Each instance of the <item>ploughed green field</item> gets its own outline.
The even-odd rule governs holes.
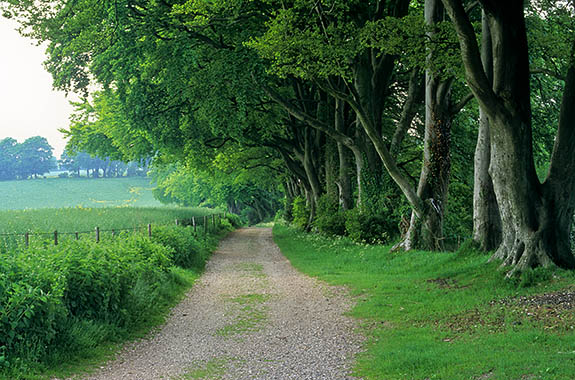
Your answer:
[[[0,191],[1,197],[0,210],[77,207],[110,207],[123,206],[148,207],[161,206],[160,202],[154,199],[152,192],[153,186],[149,178],[139,177],[129,177],[127,178],[100,178],[96,179],[78,178],[55,178],[14,181],[0,181]]]

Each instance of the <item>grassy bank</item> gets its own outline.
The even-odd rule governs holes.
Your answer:
[[[13,250],[0,257],[0,379],[23,380],[54,378],[89,369],[91,363],[97,363],[116,350],[120,343],[140,336],[163,321],[168,311],[182,296],[201,272],[207,259],[220,237],[233,227],[224,219],[218,230],[206,235],[195,234],[192,227],[171,226],[157,227],[151,238],[145,234],[127,233],[96,243],[93,239],[67,240],[56,246],[40,242]]]
[[[336,239],[302,233],[281,225],[275,225],[274,230],[275,241],[294,266],[303,272],[320,278],[330,283],[348,286],[358,301],[351,314],[360,320],[368,340],[366,352],[361,354],[356,364],[356,373],[367,379],[507,379],[572,379],[575,372],[575,296],[575,277],[572,272],[541,270],[526,273],[520,280],[505,280],[496,263],[488,263],[488,256],[462,250],[458,253],[415,252],[391,254],[388,247],[357,245],[345,239]]]

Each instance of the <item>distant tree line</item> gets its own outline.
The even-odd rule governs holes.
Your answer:
[[[0,141],[0,180],[25,179],[42,175],[57,167],[57,162],[53,154],[52,148],[44,137],[37,136],[26,139],[23,143],[19,143],[13,138],[6,138]]]
[[[53,154],[53,149],[49,144],[46,138],[40,136],[36,136],[27,139],[21,143],[11,137],[0,140],[0,181],[35,178],[43,175],[53,170],[62,170],[61,177],[74,176],[83,176],[97,178],[102,177],[143,176],[147,175],[149,162],[145,160],[139,161],[125,162],[108,158],[101,158],[85,152],[71,152],[66,149],[58,161]]]
[[[103,158],[91,155],[85,152],[79,152],[75,153],[65,150],[62,155],[60,160],[58,161],[60,169],[72,173],[72,176],[81,177],[84,170],[86,177],[94,177],[92,178],[107,177],[136,176],[145,176],[148,171],[148,161],[139,162],[133,161],[129,162],[125,162],[118,160],[113,160],[109,157]]]

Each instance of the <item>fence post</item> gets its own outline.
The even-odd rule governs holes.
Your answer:
[[[148,237],[152,237],[152,224],[150,224],[152,223],[148,224]]]
[[[98,227],[95,228],[96,236],[96,243],[99,243],[100,241],[100,228]]]
[[[208,230],[207,216],[205,214],[203,219],[204,225],[204,234],[207,234]]]
[[[212,219],[211,217],[212,221],[212,225],[214,231],[216,226],[215,221],[215,214],[212,214]]]
[[[178,226],[179,226],[179,220],[177,219],[175,219],[175,225]]]
[[[196,221],[194,216],[192,216],[192,222],[194,233],[198,232],[197,231]]]
[[[77,232],[75,232],[75,239],[78,240],[79,240],[79,233]]]
[[[25,235],[25,245],[27,249],[29,246],[29,236],[30,236],[29,232],[26,232]]]
[[[54,232],[54,245],[57,246],[58,244],[58,234],[57,230],[55,231]]]

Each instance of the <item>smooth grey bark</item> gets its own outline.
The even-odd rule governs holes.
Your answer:
[[[454,78],[442,78],[441,74],[431,69],[427,69],[425,84],[425,126],[423,163],[417,190],[417,194],[424,204],[424,209],[419,215],[413,212],[411,218],[409,228],[400,246],[406,250],[418,248],[432,250],[444,250],[443,231],[443,222],[446,206],[451,164],[450,152],[451,144],[451,126],[452,116],[450,108],[450,92]],[[432,41],[434,37],[433,26],[445,19],[445,12],[440,0],[426,0],[424,12],[426,24],[430,27],[428,35]],[[432,48],[428,55],[428,60],[433,59],[434,52]]]
[[[478,134],[474,157],[474,185],[473,208],[473,239],[482,251],[490,251],[496,249],[499,245],[501,241],[501,219],[491,177],[489,173],[490,160],[491,152],[489,119],[484,109],[480,106],[480,113]],[[482,13],[482,36],[481,55],[484,69],[489,81],[492,82],[493,78],[493,57],[492,50],[491,35],[488,22],[484,12]]]
[[[338,196],[340,208],[345,211],[351,209],[353,206],[353,201],[351,181],[351,173],[349,152],[350,154],[352,152],[343,144],[337,141],[338,164],[339,162],[338,175],[338,179],[336,183],[338,187]],[[347,130],[345,112],[345,103],[339,99],[335,99],[335,110],[334,121],[336,131],[346,134]]]
[[[529,76],[529,59],[523,5],[523,1],[517,0],[502,2],[481,0],[489,25],[493,47],[494,73],[492,86],[482,66],[481,57],[472,25],[464,11],[461,0],[443,0],[458,34],[468,83],[490,120],[491,160],[490,170],[502,220],[502,242],[492,257],[511,267],[508,276],[531,267],[556,265],[566,268],[575,268],[575,258],[570,249],[568,237],[575,207],[575,178],[573,174],[575,170],[575,111],[573,106],[575,98],[575,48],[571,52],[571,60],[565,85],[558,129],[549,172],[545,182],[541,184],[537,177],[533,160]]]
[[[392,138],[389,150],[392,156],[396,157],[401,147],[403,141],[408,132],[411,127],[413,120],[417,113],[417,106],[424,100],[425,96],[424,76],[419,69],[413,69],[410,76],[407,93],[407,97],[403,106],[399,121]]]
[[[304,152],[302,159],[304,169],[310,185],[309,194],[307,199],[310,212],[308,223],[310,227],[315,217],[319,198],[323,193],[323,188],[319,177],[319,173],[315,164],[319,161],[317,155],[317,148],[314,143],[313,134],[314,129],[306,125],[304,133]]]
[[[336,197],[338,193],[337,180],[337,170],[336,166],[337,156],[337,144],[332,138],[327,138],[325,142],[324,172],[325,182],[325,193],[332,197]]]

